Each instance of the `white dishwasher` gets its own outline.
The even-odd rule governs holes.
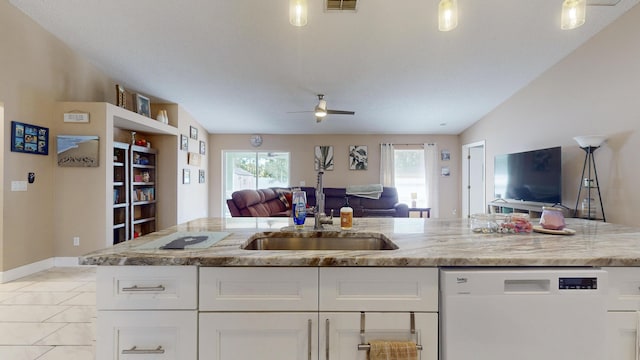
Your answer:
[[[441,319],[440,342],[440,360],[605,360],[606,299],[607,271],[592,268],[453,268],[442,269],[440,275]]]

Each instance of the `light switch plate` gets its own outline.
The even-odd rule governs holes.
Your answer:
[[[27,191],[27,181],[11,181],[11,191]]]

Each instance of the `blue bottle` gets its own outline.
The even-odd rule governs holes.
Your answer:
[[[306,192],[302,191],[294,191],[292,197],[292,213],[294,224],[297,229],[302,229],[306,218]]]

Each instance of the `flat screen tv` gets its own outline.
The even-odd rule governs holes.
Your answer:
[[[495,156],[494,169],[494,197],[502,199],[556,204],[561,202],[562,197],[561,190],[562,185],[561,166],[561,146],[543,149]]]

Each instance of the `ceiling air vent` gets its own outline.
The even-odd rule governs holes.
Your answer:
[[[326,10],[331,11],[355,11],[356,9],[357,4],[357,0],[326,0]]]

